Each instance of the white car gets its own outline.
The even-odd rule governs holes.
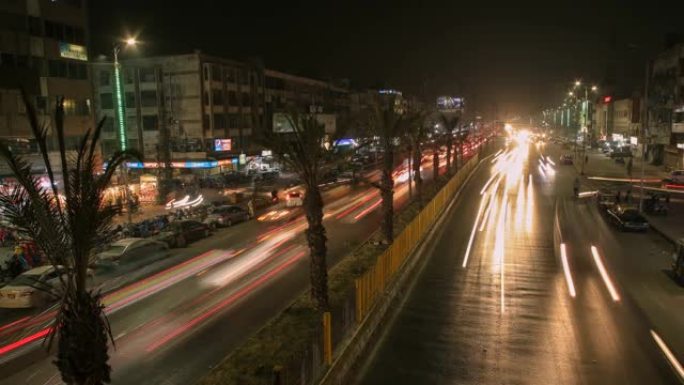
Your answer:
[[[5,286],[0,289],[0,308],[29,308],[41,306],[55,299],[51,294],[60,284],[60,275],[66,274],[66,269],[61,266],[46,265],[31,269],[19,275]],[[91,279],[94,274],[89,269],[88,274]]]
[[[103,251],[98,254],[95,259],[95,264],[116,264],[131,259],[145,258],[157,254],[168,254],[168,245],[163,242],[151,239],[135,238],[124,238],[112,243]]]
[[[675,170],[670,173],[669,179],[670,183],[679,184],[684,184],[684,170]]]

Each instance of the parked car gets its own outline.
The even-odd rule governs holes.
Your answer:
[[[60,276],[66,274],[66,268],[62,266],[45,265],[31,269],[21,274],[0,289],[0,308],[29,308],[42,306],[52,301],[55,297],[55,291],[58,287],[60,283]],[[92,270],[88,269],[87,273],[90,280],[94,275]]]
[[[228,227],[240,222],[244,222],[250,220],[250,215],[244,208],[233,205],[223,205],[225,206],[220,206],[214,209],[210,215],[203,221],[211,227]]]
[[[680,184],[684,185],[684,170],[676,170],[671,172],[669,177],[664,180],[664,182],[669,183],[676,184]]]
[[[158,235],[152,238],[158,241],[165,242],[170,247],[184,247],[189,243],[207,237],[211,235],[211,229],[207,224],[194,220],[183,220],[181,221],[176,221],[171,223]]]
[[[621,148],[616,148],[614,151],[610,152],[609,157],[612,158],[626,158],[631,157],[633,156],[631,150],[627,147],[619,147]]]
[[[673,275],[675,279],[680,285],[684,285],[684,238],[680,238],[677,243],[675,247],[675,251],[673,255],[672,269]]]
[[[286,200],[286,206],[289,207],[295,207],[302,206],[303,204],[303,195],[300,191],[296,190],[295,190],[288,192]]]
[[[599,210],[602,214],[606,214],[617,202],[617,195],[615,192],[608,190],[599,190],[596,195],[597,199],[597,206]]]
[[[155,255],[167,255],[169,246],[165,243],[157,240],[146,238],[124,238],[110,244],[105,250],[97,254],[95,261],[95,265],[112,264],[119,264],[119,263]]]
[[[622,231],[632,230],[635,231],[646,231],[649,227],[649,223],[639,212],[636,206],[632,205],[616,204],[612,208],[608,209],[607,213],[610,221]]]
[[[573,159],[572,155],[568,154],[565,154],[560,156],[560,163],[563,165],[573,165]]]

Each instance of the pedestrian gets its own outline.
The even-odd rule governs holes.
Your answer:
[[[248,210],[250,217],[254,217],[255,213],[254,208],[253,198],[249,200],[247,206],[248,206]]]
[[[588,164],[588,159],[589,161],[588,155],[585,155],[585,164]]]
[[[631,179],[632,175],[632,166],[633,168],[632,158],[630,157],[627,164],[627,173],[630,179]]]
[[[627,191],[625,197],[625,201],[626,203],[630,203],[631,199],[631,189]]]
[[[620,191],[617,191],[616,198],[616,203],[620,203],[621,195]]]

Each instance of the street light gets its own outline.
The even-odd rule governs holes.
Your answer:
[[[568,96],[573,97],[574,95],[575,94],[571,91],[569,91],[568,94]]]
[[[119,141],[120,149],[123,151],[127,149],[127,133],[126,129],[125,104],[124,93],[122,88],[120,64],[118,58],[118,56],[122,48],[122,42],[125,47],[133,47],[137,45],[137,40],[133,37],[129,37],[121,42],[114,44],[113,48],[114,70],[115,95],[117,102],[117,110],[116,110],[119,135]],[[122,169],[124,185],[125,190],[124,195],[128,209],[127,214],[129,225],[132,221],[131,204],[129,194],[128,172],[126,162],[124,162]]]
[[[576,80],[575,83],[575,87],[579,87],[581,85],[581,81],[580,80]]]
[[[594,86],[591,87],[591,91],[596,92],[598,89],[598,87],[594,85]]]

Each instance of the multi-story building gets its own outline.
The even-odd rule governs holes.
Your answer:
[[[659,54],[649,65],[648,100],[647,108],[648,118],[644,128],[645,134],[648,139],[648,155],[656,164],[662,163],[669,167],[678,168],[683,168],[684,146],[684,44],[678,44]]]
[[[21,95],[23,89],[48,127],[52,127],[54,106],[57,99],[63,96],[65,111],[65,133],[67,146],[76,146],[79,138],[93,123],[91,108],[91,84],[89,74],[87,45],[88,37],[86,0],[5,0],[0,2],[0,139],[11,143],[14,150],[34,151],[31,141],[32,136]]]
[[[335,129],[336,115],[349,112],[350,104],[347,90],[344,86],[264,68],[257,62],[229,60],[196,52],[191,54],[141,58],[120,59],[125,104],[128,147],[138,149],[153,167],[165,149],[169,149],[174,165],[184,165],[183,160],[193,160],[192,165],[217,166],[212,160],[234,160],[219,163],[226,166],[237,161],[241,155],[259,155],[262,149],[257,139],[263,130],[278,130],[283,121],[283,114],[295,110],[302,113],[315,113],[330,131]],[[98,117],[107,117],[102,139],[103,153],[109,154],[118,149],[120,133],[115,123],[116,105],[112,63],[94,64],[95,100]]]
[[[123,94],[125,98],[126,132],[128,147],[136,149],[142,153],[146,160],[156,160],[165,149],[171,152],[174,160],[206,158],[209,153],[217,152],[226,153],[245,151],[253,145],[249,139],[252,135],[253,108],[257,116],[257,123],[262,120],[264,91],[262,71],[256,66],[236,61],[222,59],[196,52],[191,54],[121,60]],[[109,154],[118,149],[120,133],[115,123],[116,105],[112,65],[94,65],[95,96],[98,118],[107,117],[102,138],[103,153]],[[168,137],[167,143],[162,143],[163,137]]]

